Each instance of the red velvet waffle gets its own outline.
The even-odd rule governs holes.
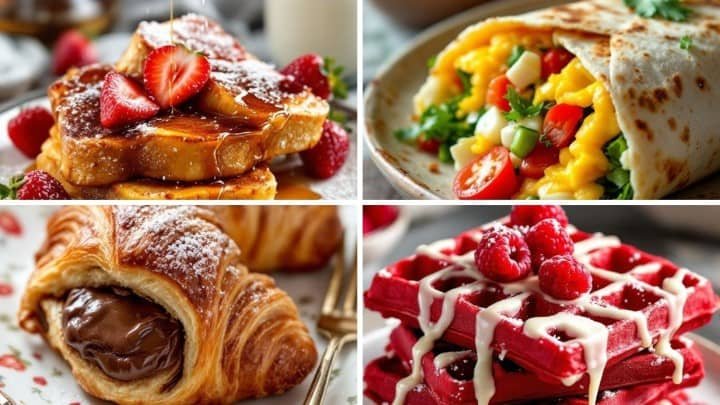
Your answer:
[[[682,405],[688,402],[682,390],[687,387],[697,385],[702,377],[702,373],[699,371],[693,374],[685,375],[681,384],[666,382],[643,384],[616,390],[601,392],[596,405],[640,405],[653,404],[662,399],[667,400],[674,405]],[[370,362],[365,370],[365,395],[377,403],[392,403],[397,383],[409,373],[400,359],[396,357],[381,357]],[[445,401],[435,396],[427,384],[422,383],[409,392],[405,400],[405,405],[454,405],[473,404],[476,402]],[[551,400],[536,400],[525,402],[540,405],[588,405],[587,399],[580,397],[568,397]]]
[[[464,350],[444,342],[436,342],[434,349],[423,357],[422,362],[424,377],[424,384],[440,404],[453,403],[472,404],[476,403],[474,387],[472,381],[475,356],[472,351],[466,351],[446,366],[436,364],[441,360],[440,356],[456,353]],[[541,381],[534,375],[520,368],[512,362],[495,359],[493,363],[493,373],[496,390],[491,403],[503,403],[521,400],[551,399],[560,397],[581,396],[587,394],[588,377],[571,386],[565,386],[561,384],[551,384]],[[666,358],[647,352],[640,352],[606,369],[600,387],[601,391],[617,389],[630,386],[663,382],[671,380],[674,369],[673,363]],[[399,326],[391,332],[388,353],[393,353],[402,364],[405,374],[411,370],[412,348],[417,342],[420,333],[403,326]],[[683,339],[673,341],[673,347],[680,352],[684,360],[683,375],[703,375],[702,359],[690,341]]]
[[[577,316],[574,320],[590,319],[604,325],[607,331],[606,364],[611,365],[642,349],[643,344],[637,319],[613,319],[598,314],[597,307],[626,310],[627,314],[641,314],[647,321],[647,332],[654,343],[662,332],[673,328],[675,336],[709,322],[717,306],[716,298],[708,281],[665,260],[603,236],[586,234],[569,227],[568,231],[575,242],[576,258],[592,266],[593,288],[583,306],[573,301],[562,302],[552,299],[537,289],[537,276],[530,277],[521,285],[502,285],[483,278],[474,266],[472,256],[483,228],[469,231],[452,240],[440,241],[380,271],[374,278],[364,298],[367,308],[378,311],[385,317],[393,317],[414,328],[419,327],[421,280],[428,276],[436,279],[442,271],[443,277],[433,281],[429,321],[436,324],[443,310],[443,301],[451,291],[459,292],[456,302],[449,301],[454,313],[441,338],[464,348],[475,349],[475,325],[478,314],[494,304],[526,294],[515,311],[504,313],[495,328],[491,348],[546,381],[553,382],[563,379],[578,378],[587,371],[584,348],[563,326],[546,330],[535,338],[527,334],[529,320],[561,314],[571,314]],[[681,283],[685,304],[678,307],[678,300],[664,288]],[[678,312],[673,312],[671,308],[681,308],[681,319],[677,319]],[[595,308],[592,314],[586,309],[589,304]],[[471,270],[479,276],[468,277]],[[577,250],[587,250],[587,254],[579,254]],[[456,290],[459,286],[470,291]]]

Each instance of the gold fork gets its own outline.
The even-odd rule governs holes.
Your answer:
[[[335,255],[333,265],[333,271],[323,304],[320,317],[318,321],[318,331],[329,340],[328,345],[323,355],[309,391],[304,403],[306,405],[322,405],[329,381],[331,369],[337,354],[342,348],[344,344],[356,340],[357,336],[357,324],[356,285],[357,269],[356,256],[353,262],[353,270],[347,283],[345,295],[341,307],[336,308],[342,290],[341,286],[345,270],[344,243],[341,243]]]

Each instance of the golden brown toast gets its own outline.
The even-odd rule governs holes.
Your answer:
[[[291,125],[285,131],[287,136],[279,136],[274,139],[278,145],[282,143],[293,143],[295,151],[306,149],[316,143],[329,107],[325,101],[316,97],[308,89],[294,95],[282,91],[281,81],[286,78],[270,65],[258,60],[246,51],[238,41],[215,22],[202,16],[189,14],[175,20],[171,23],[144,22],[139,25],[128,48],[116,65],[119,72],[137,79],[141,78],[146,58],[152,50],[173,43],[178,44],[205,55],[211,63],[211,75],[206,89],[198,96],[197,105],[201,111],[211,114],[237,117],[255,125],[272,120],[273,131],[283,131],[283,125]],[[303,128],[304,132],[295,131],[299,127]]]
[[[94,65],[78,69],[73,69],[49,88],[49,96],[56,121],[60,152],[59,173],[74,185],[98,187],[138,178],[188,182],[235,177],[274,157],[299,151],[312,147],[319,139],[328,104],[308,98],[303,100],[303,104],[292,106],[274,115],[270,122],[260,127],[236,117],[218,116],[200,112],[193,106],[162,113],[146,122],[116,130],[105,129],[100,123],[100,92],[104,76],[113,68],[106,65]],[[295,109],[310,112],[305,115],[291,112]]]
[[[275,177],[265,164],[259,165],[241,176],[225,180],[194,183],[163,182],[158,180],[144,179],[116,183],[110,186],[96,187],[78,186],[65,179],[60,172],[61,151],[56,128],[51,131],[54,135],[43,144],[42,151],[36,161],[36,168],[47,172],[60,181],[63,186],[71,197],[77,199],[116,199],[139,200],[207,200],[214,199],[257,200],[272,199],[276,196],[277,183]]]

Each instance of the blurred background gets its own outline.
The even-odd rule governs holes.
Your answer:
[[[217,20],[227,30],[236,35],[247,48],[261,59],[283,66],[296,57],[306,53],[313,52],[333,58],[346,68],[345,72],[350,83],[355,83],[357,30],[357,0],[89,0],[0,0],[0,103],[8,101],[34,90],[42,91],[63,69],[55,69],[53,50],[62,34],[73,28],[90,38],[95,51],[87,58],[113,63],[127,47],[131,35],[141,20],[169,21],[172,2],[175,17],[190,12],[202,14]],[[354,105],[354,90],[348,102]]]
[[[582,230],[617,235],[623,242],[634,245],[650,253],[667,258],[678,265],[689,269],[708,278],[712,283],[716,292],[720,292],[720,206],[565,206],[570,222]],[[509,214],[510,206],[454,207],[444,207],[404,206],[400,207],[378,206],[372,208],[365,206],[363,222],[364,234],[363,290],[367,289],[374,274],[381,268],[413,253],[417,246],[441,239],[454,237],[463,231]],[[712,323],[695,332],[720,343],[720,317],[715,316]],[[364,310],[364,327],[365,333],[384,326],[384,320],[376,313]]]

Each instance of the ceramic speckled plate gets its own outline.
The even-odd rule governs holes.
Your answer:
[[[351,143],[348,158],[341,170],[328,180],[315,180],[301,174],[302,162],[297,154],[290,155],[276,159],[271,164],[272,171],[278,179],[279,185],[278,199],[312,199],[321,198],[331,200],[351,200],[356,198],[357,190],[357,151],[355,112],[353,108],[342,105],[339,109],[345,110],[348,114],[349,120],[346,125],[349,129]],[[49,102],[43,91],[35,91],[21,98],[0,106],[0,183],[6,184],[9,178],[22,172],[33,162],[20,153],[11,142],[7,134],[7,123],[18,114],[21,109],[33,106],[39,106],[50,107]],[[283,198],[283,189],[287,194]],[[298,188],[300,192],[292,192]]]
[[[696,343],[704,360],[705,366],[705,376],[700,385],[685,391],[689,394],[693,404],[715,404],[720,396],[720,347],[714,343],[697,335],[689,334],[687,336]],[[386,346],[393,326],[389,326],[373,331],[365,336],[363,346],[363,367],[376,358],[384,355]],[[374,402],[364,397],[363,405],[374,405]]]
[[[367,89],[365,103],[365,125],[371,158],[390,183],[403,195],[412,199],[455,199],[451,184],[456,174],[451,164],[442,164],[434,157],[396,139],[393,134],[397,129],[409,127],[412,123],[413,106],[412,99],[427,77],[427,61],[443,49],[466,27],[493,16],[513,15],[568,2],[569,0],[502,0],[479,6],[434,26],[422,34],[405,50],[383,68]],[[669,198],[696,199],[720,199],[720,176],[716,175],[674,195]]]
[[[50,349],[40,337],[28,334],[18,328],[16,317],[17,308],[26,281],[34,267],[34,255],[45,236],[45,222],[55,208],[37,207],[0,208],[0,295],[0,391],[18,404],[100,404],[107,403],[86,395],[73,377],[67,364],[60,356]],[[305,274],[277,274],[273,276],[279,286],[291,296],[297,305],[302,319],[308,327],[320,353],[324,352],[327,341],[317,333],[316,323],[326,285],[330,275],[330,269],[326,268],[320,272]],[[326,404],[355,405],[358,401],[356,384],[357,352],[354,344],[348,344],[333,367]],[[313,372],[303,383],[281,396],[242,403],[261,405],[281,405],[302,403],[312,380]],[[354,210],[350,207],[343,207],[340,212],[346,229],[354,229]],[[20,235],[9,234],[3,225],[7,222],[7,214],[15,218],[22,228]],[[354,232],[346,232],[346,247],[354,246]],[[0,394],[0,405],[6,404]],[[354,256],[346,251],[346,257]]]

